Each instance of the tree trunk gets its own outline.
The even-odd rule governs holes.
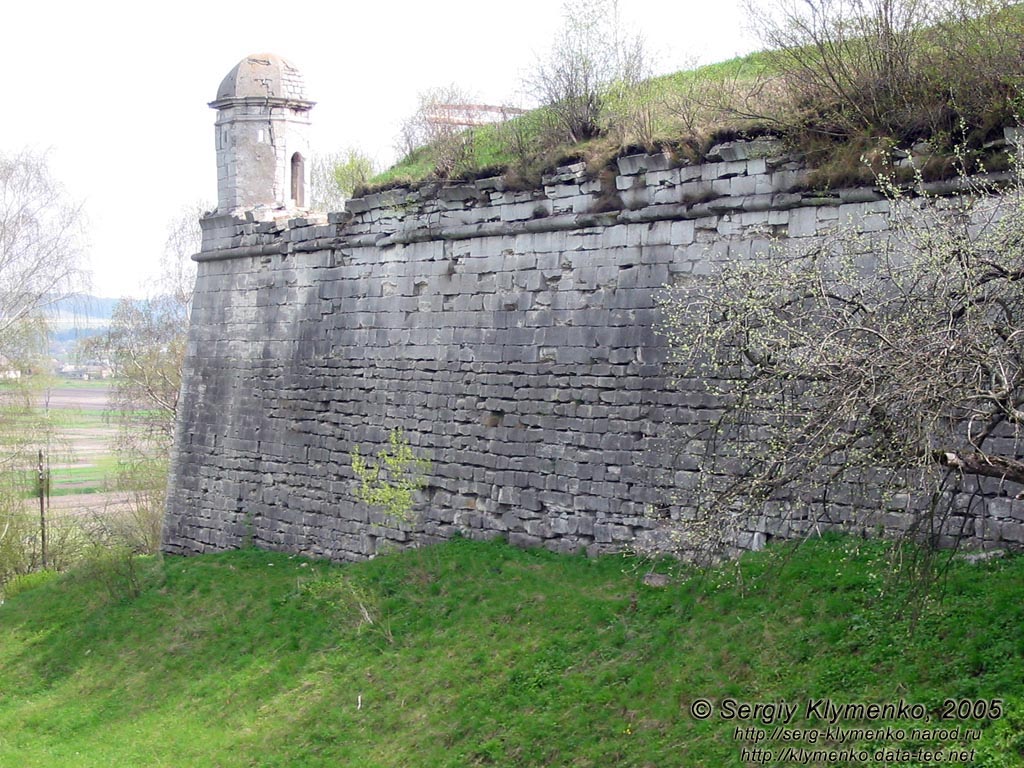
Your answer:
[[[1000,456],[992,456],[977,452],[962,454],[941,451],[934,454],[937,461],[942,465],[957,469],[964,473],[991,477],[1024,485],[1024,461]]]

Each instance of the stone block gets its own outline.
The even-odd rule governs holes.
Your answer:
[[[707,163],[702,168],[701,178],[704,180],[727,179],[736,176],[746,175],[747,171],[747,163],[743,160],[714,163]]]
[[[679,168],[672,168],[662,171],[649,171],[646,175],[646,183],[650,186],[658,186],[662,187],[669,186],[677,186],[680,182],[680,172]]]
[[[757,187],[757,181],[755,177],[745,176],[738,176],[729,179],[728,195],[737,196],[755,195]]]
[[[641,177],[632,175],[616,175],[616,189],[620,192],[631,189],[644,186],[643,180]]]
[[[623,205],[628,210],[636,210],[644,208],[651,203],[651,190],[645,186],[641,186],[623,190],[619,195]]]
[[[541,546],[544,539],[528,534],[510,530],[508,537],[509,544],[516,547],[525,548],[532,548]]]
[[[713,161],[726,161],[724,162],[747,160],[753,158],[762,158],[778,156],[783,152],[784,145],[780,139],[773,137],[761,137],[756,139],[724,142],[714,146],[707,152],[706,159]]]
[[[680,203],[684,201],[682,186],[668,186],[662,187],[645,188],[645,194],[644,201],[656,205],[666,205]],[[626,206],[629,207],[638,207],[636,206]]]
[[[813,235],[817,232],[817,212],[815,208],[811,207],[793,209],[790,213],[788,225],[788,233],[790,237],[805,237]]]

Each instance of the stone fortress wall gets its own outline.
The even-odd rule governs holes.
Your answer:
[[[763,253],[774,236],[810,244],[841,222],[855,222],[865,233],[886,231],[888,203],[876,190],[857,188],[826,194],[804,192],[806,173],[770,139],[716,146],[703,164],[678,166],[663,154],[622,157],[616,171],[589,179],[582,164],[558,168],[537,190],[509,190],[500,178],[390,191],[350,200],[346,212],[287,220],[223,213],[205,218],[165,532],[165,550],[180,554],[235,547],[245,543],[342,560],[367,558],[387,547],[437,541],[458,532],[472,537],[505,536],[516,545],[542,545],[562,552],[673,548],[680,524],[691,512],[685,491],[696,483],[702,432],[718,406],[704,381],[671,386],[655,296],[678,276],[708,273],[717,258]],[[395,427],[433,464],[418,523],[399,524],[355,501],[350,452],[374,453]],[[837,496],[827,508],[778,505],[754,513],[732,543],[739,549],[759,547],[768,536],[802,534],[818,523],[904,531],[913,515],[897,505],[857,518],[857,498]],[[994,496],[979,516],[950,521],[977,546],[1018,546],[1024,542],[1024,502]]]

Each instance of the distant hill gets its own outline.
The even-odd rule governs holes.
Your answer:
[[[87,328],[101,326],[107,326],[115,308],[121,299],[88,295],[78,295],[56,301],[47,307],[46,313],[55,329],[60,330],[66,328]]]
[[[109,327],[113,311],[121,299],[117,298],[88,295],[78,295],[56,301],[49,305],[45,311],[50,327],[50,355],[61,362],[67,361],[74,351],[76,345],[79,341],[105,332]]]

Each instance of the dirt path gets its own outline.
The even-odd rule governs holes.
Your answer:
[[[73,386],[56,386],[50,389],[42,404],[47,405],[53,410],[67,410],[106,411],[109,407],[110,385],[103,382],[95,385],[86,387]]]

